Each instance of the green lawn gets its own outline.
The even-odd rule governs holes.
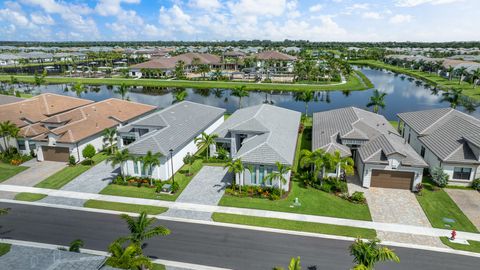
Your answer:
[[[8,164],[0,162],[0,183],[17,174],[27,169],[28,169],[28,167],[22,166],[15,166]]]
[[[433,190],[433,185],[428,182],[424,182],[424,189],[421,196],[415,196],[423,209],[432,226],[436,228],[447,229],[451,229],[453,228],[459,231],[474,232],[479,232],[476,228],[444,190],[441,189]],[[456,220],[452,227],[446,227],[443,218],[448,218]]]
[[[61,188],[72,180],[80,175],[94,166],[107,158],[108,156],[105,152],[99,152],[91,159],[95,160],[93,165],[88,165],[78,164],[74,166],[69,166],[54,174],[49,177],[36,185],[35,187],[44,188],[55,189],[59,189]]]
[[[240,224],[245,225],[256,226],[280,229],[316,233],[354,237],[358,237],[372,239],[376,237],[376,232],[372,229],[367,229],[344,226],[317,223],[300,221],[296,221],[272,218],[257,217],[240,215],[219,213],[213,213],[212,219],[217,222]]]
[[[327,84],[323,85],[315,85],[272,83],[258,83],[236,82],[210,81],[169,80],[155,79],[112,78],[81,78],[59,77],[46,77],[45,79],[46,83],[51,84],[74,83],[78,82],[80,83],[92,85],[119,85],[124,83],[128,86],[146,86],[169,87],[198,88],[224,88],[228,89],[245,86],[247,90],[255,90],[268,91],[272,90],[287,91],[318,90],[318,91],[337,90],[363,90],[367,89],[368,82],[364,82],[361,77],[357,76],[356,74],[352,74],[347,79],[347,84],[331,85]],[[15,77],[19,82],[30,83],[34,83],[34,76],[15,75]],[[8,75],[0,75],[0,81],[6,82],[10,82],[12,76]]]
[[[140,205],[123,203],[94,200],[89,200],[85,202],[84,207],[111,210],[123,212],[140,213],[145,211],[149,214],[154,215],[160,214],[168,210],[168,208],[162,207],[153,206],[145,205]]]
[[[114,184],[110,184],[100,192],[100,194],[130,197],[150,199],[154,199],[170,201],[175,201],[194,176],[196,172],[200,170],[202,166],[202,159],[197,159],[192,166],[193,166],[193,175],[187,176],[185,172],[188,172],[189,166],[188,164],[184,165],[175,175],[175,181],[179,183],[180,189],[178,192],[172,195],[164,194],[159,194],[155,192],[155,188],[130,186],[125,186]]]
[[[480,242],[468,240],[468,241],[470,245],[466,245],[453,243],[449,241],[447,237],[440,237],[441,240],[443,244],[457,250],[460,250],[473,252],[480,253]]]
[[[435,74],[430,73],[417,70],[413,70],[406,68],[396,66],[387,64],[380,61],[372,60],[355,60],[349,62],[352,64],[365,65],[377,68],[381,68],[393,71],[393,72],[400,73],[423,80],[432,85],[436,86],[442,90],[457,89],[462,89],[464,95],[468,96],[476,100],[480,100],[480,92],[478,86],[475,90],[472,84],[468,82],[462,82],[460,85],[458,79],[449,80]]]
[[[24,193],[20,193],[16,194],[15,198],[13,199],[23,201],[27,201],[31,202],[40,200],[46,197],[48,195],[42,194],[30,193],[22,192]]]
[[[355,70],[354,72],[361,78],[364,84],[368,89],[373,88],[375,87],[373,83],[368,79],[368,77],[359,70]]]
[[[392,126],[393,126],[397,131],[398,127],[399,122],[394,120],[390,120],[392,121],[389,121]]]
[[[0,257],[6,254],[10,251],[11,247],[11,244],[4,243],[0,243]]]

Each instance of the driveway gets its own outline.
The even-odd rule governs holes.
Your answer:
[[[119,166],[112,168],[111,165],[106,163],[106,161],[102,161],[102,162],[96,165],[74,179],[61,188],[61,190],[70,191],[82,192],[89,193],[93,193],[97,194],[107,186],[118,174],[120,169]],[[83,207],[85,200],[74,199],[68,198],[49,196],[39,201],[45,203],[60,204]]]
[[[217,205],[224,194],[226,186],[231,182],[231,174],[227,173],[227,169],[219,166],[204,166],[194,177],[177,199],[176,202],[201,204],[204,205]],[[162,215],[183,218],[191,218],[203,220],[211,220],[211,213],[207,212],[201,212],[182,210],[170,209]]]
[[[480,192],[474,190],[470,190],[452,189],[446,188],[444,189],[457,205],[462,211],[476,227],[480,230]]]

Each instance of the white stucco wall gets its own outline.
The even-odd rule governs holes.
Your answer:
[[[47,146],[64,147],[69,148],[70,152],[70,156],[74,156],[76,162],[80,162],[85,159],[82,154],[83,149],[89,144],[92,144],[95,148],[97,153],[104,149],[103,135],[99,134],[87,138],[81,141],[77,144],[63,143],[55,143],[55,139],[51,139],[46,142],[42,141],[36,141],[37,149],[37,161],[44,161],[43,153],[41,146]],[[78,144],[78,149],[77,147]]]
[[[479,168],[478,166],[461,164],[446,163],[442,163],[442,167],[445,173],[449,175],[449,185],[469,186],[473,180],[477,178],[477,176]],[[454,169],[455,167],[466,168],[471,168],[472,172],[469,180],[467,180],[453,179]]]

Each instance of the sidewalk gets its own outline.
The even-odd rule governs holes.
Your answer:
[[[40,188],[5,185],[0,184],[0,191],[37,193],[52,196],[90,200],[90,199],[97,200],[144,205],[150,205],[175,209],[202,212],[215,212],[251,216],[283,219],[346,226],[371,229],[392,232],[439,237],[446,236],[450,236],[451,231],[442,229],[432,228],[417,226],[388,223],[347,219],[310,215],[251,209],[196,204],[165,201],[135,198],[87,193],[47,189]],[[457,231],[457,238],[468,240],[480,241],[480,234]]]

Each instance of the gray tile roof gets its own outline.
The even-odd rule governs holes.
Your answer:
[[[210,106],[187,101],[184,101],[140,119],[122,128],[124,131],[136,126],[155,126],[160,129],[148,135],[131,144],[127,147],[132,154],[143,155],[150,151],[154,153],[159,152],[166,156],[171,148],[175,151],[179,150],[199,135],[221,117],[225,114],[225,109]]]
[[[25,99],[21,98],[14,96],[4,95],[0,95],[0,105],[8,104],[24,100]]]
[[[448,108],[449,109],[441,109],[402,113],[398,115],[404,122],[419,134],[419,140],[440,159],[445,162],[467,163],[478,164],[479,157],[477,157],[467,143],[468,141],[475,145],[480,145],[480,120],[456,110]]]
[[[276,161],[289,165],[293,164],[300,121],[301,113],[267,104],[263,104],[237,110],[234,114],[227,119],[214,133],[218,134],[220,138],[229,138],[231,135],[230,131],[241,131],[253,133],[259,134],[244,141],[234,158],[241,158],[243,162],[269,164],[275,164]]]

